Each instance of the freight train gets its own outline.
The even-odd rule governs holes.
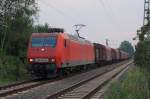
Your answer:
[[[118,49],[111,48],[107,46],[100,44],[96,43],[92,43],[89,41],[83,38],[78,37],[65,33],[63,29],[58,29],[54,28],[56,29],[49,29],[49,33],[32,33],[29,43],[27,55],[28,63],[29,63],[28,68],[28,69],[31,74],[32,75],[36,77],[48,77],[52,75],[62,75],[63,73],[70,72],[76,69],[85,69],[91,66],[95,67],[94,66],[98,65],[100,66],[106,64],[120,61],[125,60],[129,58],[128,54]]]

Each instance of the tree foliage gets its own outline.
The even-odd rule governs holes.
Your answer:
[[[20,50],[24,49],[26,47],[28,39],[28,37],[30,34],[32,30],[33,20],[33,18],[36,14],[37,10],[37,6],[35,2],[35,0],[0,0],[0,17],[1,15],[0,22],[0,28],[1,26],[0,33],[0,46],[1,50],[5,50],[4,49],[9,53],[7,54],[15,55],[19,55]]]
[[[134,52],[134,49],[131,43],[127,41],[123,41],[120,46],[119,49],[120,49],[128,53],[129,53],[130,56],[132,56]]]
[[[143,67],[150,71],[150,41],[145,41],[138,43],[138,44],[135,55],[135,63],[139,66]]]
[[[25,64],[26,51],[29,37],[33,30],[33,26],[34,20],[36,17],[36,13],[38,12],[38,8],[36,3],[35,0],[0,0],[0,73],[1,71],[0,75],[3,77],[11,75],[15,75],[17,76],[20,71],[20,70],[17,69],[21,68],[16,66],[20,66],[22,63]],[[23,68],[23,67],[24,66],[20,67]],[[16,72],[17,74],[15,74]]]
[[[149,31],[150,23],[149,21],[147,24],[141,27],[141,32],[142,33],[138,34],[139,38],[140,41],[144,41],[146,39],[145,36]]]
[[[49,28],[49,26],[46,22],[44,25],[38,24],[40,25],[35,25],[33,28],[33,32],[36,33],[47,33]]]

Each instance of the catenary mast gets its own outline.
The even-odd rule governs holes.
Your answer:
[[[150,0],[144,0],[144,15],[143,26],[144,26],[142,31],[146,33],[143,34],[145,34],[145,38],[146,40],[150,40]]]

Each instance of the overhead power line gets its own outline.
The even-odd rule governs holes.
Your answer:
[[[54,10],[59,14],[65,18],[66,18],[67,21],[69,20],[70,22],[73,22],[74,21],[76,22],[77,20],[73,17],[67,14],[66,13],[48,2],[46,2],[44,0],[42,0],[42,2],[45,6],[47,6],[47,7],[51,8]],[[67,18],[66,17],[67,17]]]
[[[98,0],[102,6],[106,15],[110,21],[108,22],[112,22],[110,23],[114,26],[115,24],[115,27],[118,31],[118,27],[120,30],[120,25],[116,19],[112,10],[112,7],[111,9],[109,4],[106,5],[108,5],[107,8],[103,0]],[[108,7],[110,10],[107,10]]]
[[[118,22],[118,16],[116,19],[116,15],[112,7],[111,8],[111,3],[110,5],[111,1],[112,0],[104,0],[107,2],[108,6],[108,7],[110,11],[110,15],[111,15],[113,19],[116,23],[119,28],[122,28],[120,26],[120,22]],[[109,2],[110,2],[109,4],[108,2]]]

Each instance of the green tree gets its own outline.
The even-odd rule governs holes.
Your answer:
[[[0,19],[0,46],[1,50],[3,50],[5,49],[8,54],[14,55],[18,56],[20,51],[20,50],[25,49],[27,44],[28,38],[32,30],[33,23],[33,19],[37,12],[37,6],[35,2],[35,0],[0,0],[0,14],[1,18]]]
[[[40,25],[35,25],[33,28],[33,32],[36,33],[47,33],[49,28],[49,26],[46,22],[44,25],[38,24]]]
[[[21,69],[24,68],[22,64],[23,63],[25,64],[26,51],[28,43],[28,40],[30,35],[33,30],[33,26],[34,20],[38,11],[37,5],[35,1],[36,0],[0,0],[0,75],[5,78],[4,74],[5,75],[6,74],[9,79],[8,75],[12,76],[14,75],[17,77],[19,74]],[[17,67],[20,66],[22,67]]]
[[[135,61],[137,65],[145,68],[150,71],[150,41],[141,41],[143,42],[139,42],[136,50],[135,57]]]
[[[6,49],[8,48],[9,50],[10,45],[17,41],[18,40],[27,38],[27,37],[31,31],[33,22],[33,16],[36,15],[37,10],[37,6],[36,5],[35,0],[0,0],[0,11],[1,19],[1,23],[0,25],[3,26],[1,30],[4,30],[2,31],[1,32],[1,39],[0,37],[1,45],[1,49],[6,48]],[[25,41],[24,39],[23,42]]]
[[[134,49],[131,43],[127,41],[123,41],[120,46],[119,49],[120,49],[128,53],[129,53],[130,56],[132,56],[134,52]]]
[[[145,37],[145,33],[146,35],[149,31],[150,23],[149,21],[147,24],[141,27],[141,32],[142,33],[138,34],[139,38],[140,41],[144,41],[146,38]]]

